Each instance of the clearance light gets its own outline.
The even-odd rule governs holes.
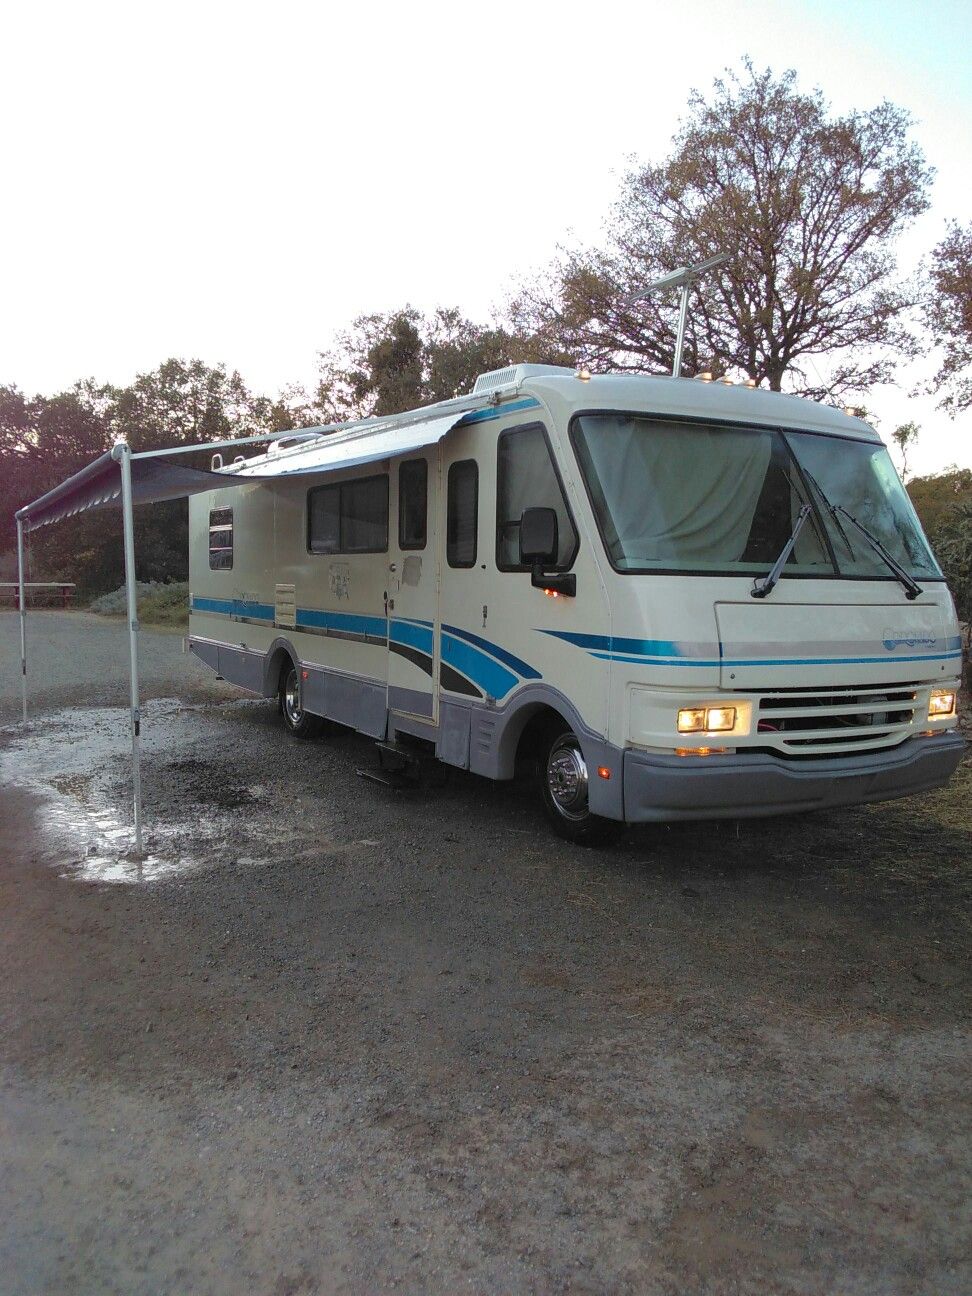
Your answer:
[[[757,385],[757,381],[753,378],[749,378],[744,381],[743,385],[748,388],[755,388]]]
[[[700,747],[696,748],[675,748],[675,755],[681,757],[692,756],[701,756],[703,757],[716,754],[725,754],[728,749],[720,747]]]
[[[591,373],[587,368],[582,366],[583,367],[578,368],[575,375],[578,380],[586,382],[591,380]]]
[[[548,588],[544,588],[544,592],[546,596],[550,597],[555,599],[559,597],[559,592],[555,590]]]
[[[950,690],[936,689],[931,692],[929,701],[928,714],[928,719],[945,718],[954,716],[956,711],[956,693]]]
[[[612,772],[610,768],[605,766],[599,766],[597,769],[597,773],[599,777],[605,780],[609,780],[611,778]]]
[[[710,382],[713,380],[713,376],[711,372],[706,371],[697,375],[697,380],[705,382]]]
[[[736,719],[736,707],[713,707],[711,708],[688,708],[679,710],[677,718],[677,731],[682,733],[721,732],[730,731],[734,728]]]

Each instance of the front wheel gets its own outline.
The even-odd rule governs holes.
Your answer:
[[[587,845],[605,844],[615,839],[621,830],[622,824],[593,814],[589,808],[589,778],[587,766],[578,738],[570,729],[561,728],[552,732],[542,749],[540,764],[540,786],[542,803],[548,819],[557,834],[568,840]]]
[[[301,739],[311,739],[319,736],[323,729],[324,722],[322,718],[307,712],[303,709],[301,697],[301,682],[297,668],[290,666],[282,672],[280,686],[280,706],[285,725],[294,736]]]

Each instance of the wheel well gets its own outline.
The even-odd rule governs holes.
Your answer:
[[[264,695],[270,697],[279,694],[283,681],[283,675],[285,670],[291,667],[297,668],[297,663],[291,654],[286,648],[278,647],[272,654],[267,664],[265,672]]]
[[[547,705],[539,704],[527,714],[517,742],[515,757],[515,766],[520,767],[536,761],[541,754],[543,742],[555,725],[570,728],[569,722],[555,709]]]

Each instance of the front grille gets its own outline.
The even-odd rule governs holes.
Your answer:
[[[756,731],[771,749],[795,756],[857,751],[892,746],[906,738],[911,732],[916,710],[917,690],[915,685],[906,685],[860,686],[819,690],[786,689],[764,694],[758,704]]]

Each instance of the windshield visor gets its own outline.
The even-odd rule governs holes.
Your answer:
[[[836,574],[858,577],[895,579],[864,537],[844,539],[823,498],[844,506],[870,528],[909,572],[925,577],[940,575],[884,446],[813,434],[782,435],[778,430],[685,423],[614,412],[576,417],[573,427],[574,445],[609,558],[621,572],[678,572],[765,575],[786,545],[804,502],[814,507],[783,570],[783,575],[830,577]],[[815,490],[796,464],[806,462]],[[854,530],[845,519],[843,531]]]

